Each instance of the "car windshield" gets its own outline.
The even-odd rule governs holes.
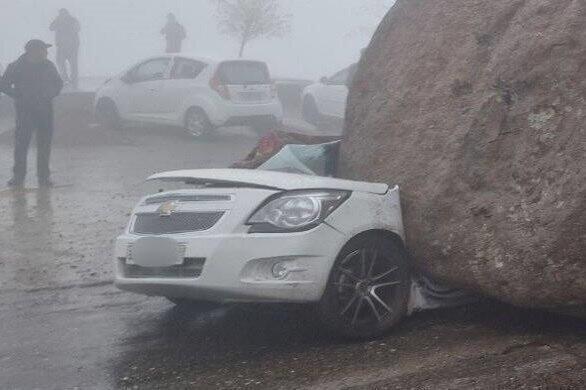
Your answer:
[[[268,69],[265,63],[252,61],[231,61],[222,63],[219,68],[219,75],[222,82],[226,84],[238,85],[259,84],[270,84],[270,79]]]

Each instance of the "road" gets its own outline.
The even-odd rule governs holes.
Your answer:
[[[118,133],[90,127],[58,132],[53,155],[54,178],[59,187],[46,192],[33,189],[20,192],[0,191],[0,389],[10,389],[215,388],[310,389],[369,388],[439,389],[506,388],[580,388],[586,380],[586,337],[584,322],[550,314],[520,310],[492,302],[484,302],[465,307],[417,314],[403,322],[394,332],[377,341],[355,343],[337,339],[316,328],[310,308],[227,307],[205,312],[181,311],[163,299],[144,297],[118,291],[112,285],[111,245],[114,237],[124,228],[130,209],[145,190],[141,181],[151,173],[168,169],[224,167],[246,155],[256,142],[256,135],[245,128],[224,130],[208,141],[195,141],[177,130],[130,128]],[[11,162],[10,138],[6,135],[0,138],[0,183],[7,181]],[[28,186],[34,188],[34,176],[30,176]]]

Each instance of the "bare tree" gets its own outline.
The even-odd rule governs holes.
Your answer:
[[[282,37],[290,31],[290,21],[291,15],[283,13],[279,5],[278,0],[213,0],[217,7],[218,26],[221,32],[232,37],[238,41],[240,47],[239,52],[239,57],[243,56],[246,45],[252,41],[261,38],[273,38]]]

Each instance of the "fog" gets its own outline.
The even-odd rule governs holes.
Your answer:
[[[159,32],[163,25],[167,12],[174,12],[187,31],[189,37],[184,43],[183,51],[215,58],[229,58],[236,57],[238,46],[236,42],[218,32],[214,5],[206,0],[0,0],[2,19],[0,26],[3,43],[0,47],[0,62],[4,65],[13,60],[21,53],[24,43],[30,38],[40,38],[52,43],[53,37],[48,27],[60,8],[67,8],[80,21],[82,28],[81,36],[80,65],[81,76],[104,76],[118,72],[138,59],[162,52],[164,42]],[[372,33],[388,7],[394,1],[374,0],[282,0],[283,11],[292,14],[290,34],[281,39],[259,40],[251,43],[244,57],[266,60],[274,76],[281,77],[290,77],[315,79],[323,75],[328,75],[356,61],[362,48],[367,45]]]

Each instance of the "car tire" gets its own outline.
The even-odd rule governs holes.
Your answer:
[[[306,96],[303,101],[302,111],[303,119],[308,123],[315,126],[319,126],[322,121],[322,116],[319,111],[315,99],[311,96]]]
[[[116,104],[110,99],[100,99],[97,104],[96,107],[95,117],[98,124],[105,128],[112,130],[120,130],[122,126],[122,122]]]
[[[201,108],[197,107],[193,107],[188,109],[185,115],[184,123],[184,127],[187,133],[192,136],[196,138],[203,138],[210,135],[214,129],[207,115]]]
[[[318,318],[325,327],[343,337],[362,340],[375,338],[383,335],[400,322],[407,312],[411,283],[410,269],[405,250],[400,242],[383,233],[373,233],[357,237],[350,241],[341,251],[332,268],[324,294],[318,305]]]

